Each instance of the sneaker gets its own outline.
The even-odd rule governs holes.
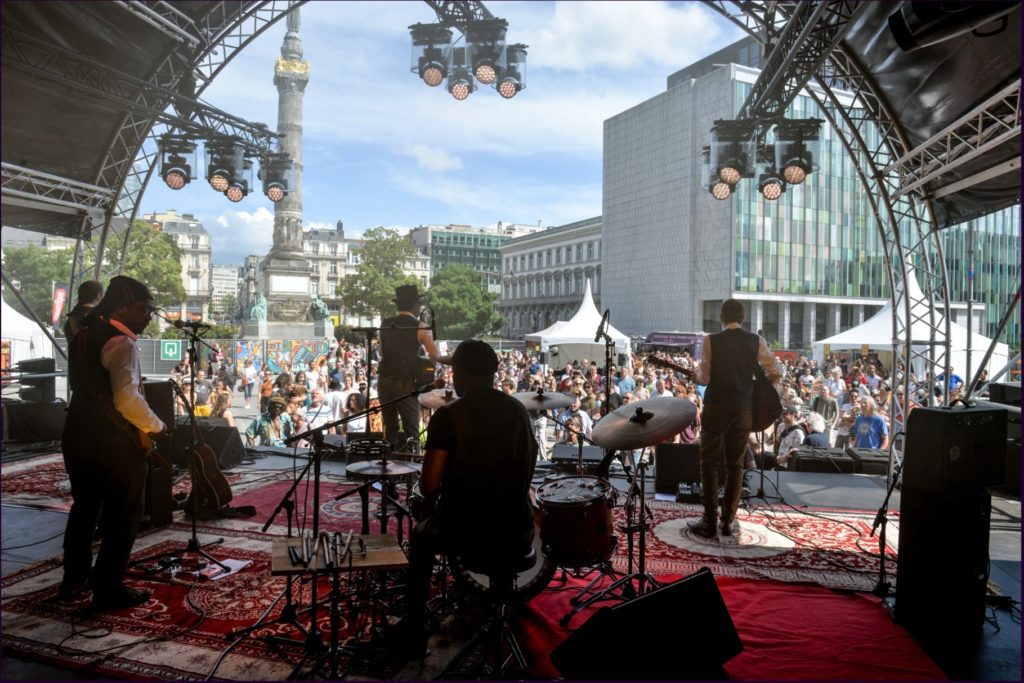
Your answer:
[[[707,538],[716,538],[718,534],[718,528],[717,519],[703,516],[695,520],[690,521],[686,524],[692,533]]]
[[[734,519],[730,521],[722,520],[720,532],[723,537],[738,536],[740,529],[738,521]]]
[[[108,594],[95,593],[92,602],[92,610],[99,612],[109,611],[139,606],[149,600],[152,594],[150,590],[122,587],[112,593]]]
[[[59,588],[57,597],[60,602],[71,602],[91,588],[92,579],[91,575],[83,579],[69,580],[66,576]]]

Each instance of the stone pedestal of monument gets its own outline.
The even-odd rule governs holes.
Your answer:
[[[333,337],[333,324],[331,319],[307,322],[272,322],[264,320],[255,321],[250,319],[242,324],[242,339],[274,339],[313,340]]]

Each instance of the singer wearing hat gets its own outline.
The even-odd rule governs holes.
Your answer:
[[[433,368],[436,363],[451,364],[448,356],[439,356],[431,331],[420,318],[421,296],[415,283],[396,287],[394,302],[398,310],[398,314],[382,321],[380,340],[381,359],[378,370],[378,394],[382,407],[382,417],[385,437],[395,449],[400,449],[410,438],[419,443],[420,423],[420,407],[416,396],[408,396],[416,388],[433,380]],[[406,395],[398,403],[387,404]],[[421,349],[425,351],[426,357],[421,356]]]
[[[69,379],[72,391],[63,437],[64,462],[71,483],[72,501],[64,538],[64,573],[58,596],[63,601],[74,600],[92,584],[92,609],[101,611],[138,606],[149,599],[150,591],[127,586],[124,578],[142,513],[150,438],[163,432],[167,427],[150,408],[143,393],[137,338],[153,317],[154,301],[146,285],[130,277],[116,276],[110,282],[105,295],[84,320],[85,325],[68,349]],[[92,565],[92,542],[98,524],[102,539],[94,569]]]

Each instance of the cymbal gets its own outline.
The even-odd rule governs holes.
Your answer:
[[[412,463],[400,460],[389,460],[385,463],[379,460],[351,463],[346,468],[346,473],[351,476],[366,479],[378,479],[404,476],[417,473],[419,469]]]
[[[672,397],[659,397],[626,404],[603,417],[593,426],[591,438],[597,445],[609,450],[634,449],[655,445],[673,437],[695,421],[697,413],[696,407],[689,399]]]
[[[545,410],[569,407],[576,400],[575,396],[567,394],[555,392],[546,392],[529,391],[512,394],[512,397],[518,400],[529,410]]]
[[[431,410],[435,410],[457,399],[458,395],[450,388],[445,388],[441,389],[437,389],[422,393],[417,397],[420,405]]]

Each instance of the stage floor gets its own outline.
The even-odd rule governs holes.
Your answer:
[[[753,498],[748,501],[751,506],[782,502],[797,509],[806,507],[867,511],[877,510],[886,496],[886,480],[883,476],[786,472],[766,472],[764,487],[768,501]],[[2,546],[6,548],[41,541],[36,545],[3,551],[2,572],[5,577],[18,570],[61,554],[61,539],[67,513],[4,504],[2,512]],[[1021,511],[1019,499],[997,496],[993,500],[990,534],[991,581],[1005,595],[1021,601]],[[1019,621],[1014,621],[1007,612],[997,610],[993,612],[994,625],[987,625],[969,677],[974,680],[1019,680],[1021,676],[1021,642]],[[89,677],[70,670],[22,660],[5,654],[2,658],[2,677],[6,680],[75,680]],[[427,666],[408,667],[396,678],[405,679],[431,678],[440,671],[457,650],[456,643],[446,647],[437,647]],[[246,467],[291,471],[293,463],[290,458],[270,456],[236,468],[233,472],[243,471]],[[329,461],[323,467],[325,473],[344,474],[344,463]],[[620,474],[613,474],[610,481],[620,490],[626,489],[626,479]],[[756,493],[760,484],[760,474],[754,471],[750,486]],[[648,473],[648,496],[653,498],[653,473]],[[896,491],[888,507],[898,509],[899,497]]]

